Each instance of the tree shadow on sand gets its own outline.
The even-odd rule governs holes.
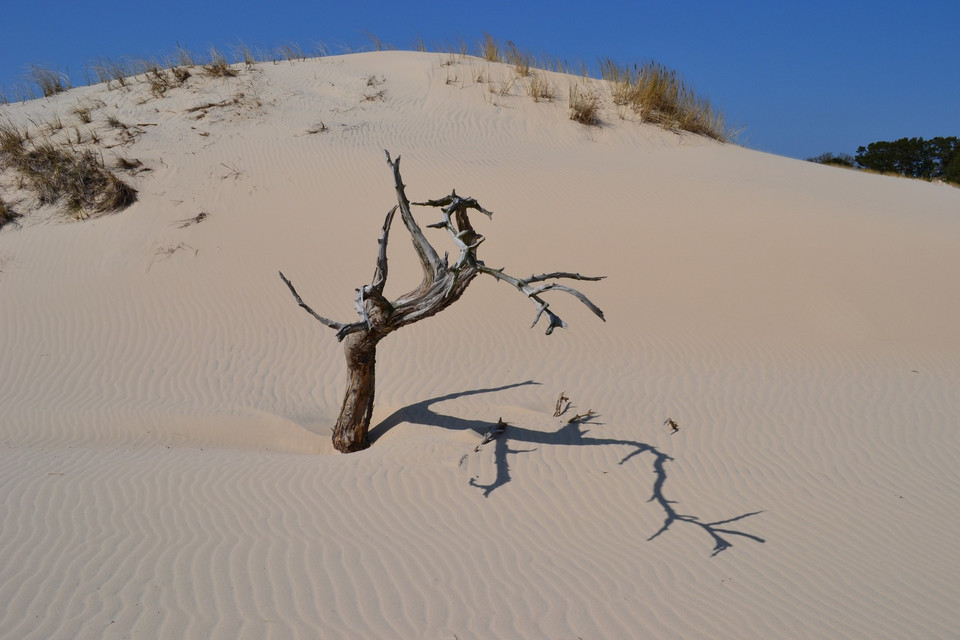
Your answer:
[[[494,480],[488,484],[482,484],[471,478],[470,485],[482,490],[484,497],[489,497],[493,491],[511,481],[508,455],[531,452],[537,448],[511,448],[510,442],[534,445],[570,446],[625,446],[633,449],[617,463],[622,466],[643,453],[653,455],[651,497],[647,500],[657,504],[663,511],[664,521],[660,529],[646,540],[651,541],[670,529],[676,522],[698,526],[713,540],[714,546],[711,557],[733,546],[730,537],[738,536],[764,544],[765,538],[724,526],[763,512],[756,511],[713,522],[704,522],[697,516],[679,513],[675,507],[677,501],[667,499],[664,492],[667,479],[666,463],[674,459],[651,445],[638,441],[588,436],[589,430],[583,429],[584,425],[602,425],[595,420],[600,416],[591,412],[584,416],[578,416],[562,424],[553,432],[539,431],[504,423],[502,430],[495,430],[495,424],[488,421],[471,420],[438,413],[432,409],[432,405],[463,397],[506,390],[522,386],[540,384],[532,380],[493,388],[478,389],[439,396],[404,407],[388,417],[369,432],[370,441],[374,442],[393,427],[405,421],[452,430],[472,430],[481,436],[488,435],[474,451],[478,451],[489,441],[493,442],[496,473]],[[460,458],[462,465],[469,453]]]

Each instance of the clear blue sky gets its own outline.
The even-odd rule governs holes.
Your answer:
[[[400,49],[412,49],[420,36],[431,49],[464,40],[473,47],[487,31],[500,41],[513,40],[523,51],[591,64],[606,56],[624,64],[654,59],[675,69],[700,93],[744,129],[739,141],[748,147],[801,159],[827,151],[853,153],[860,144],[903,137],[960,136],[960,0],[870,1],[837,0],[710,2],[657,0],[615,1],[434,0],[377,2],[369,0],[310,1],[182,0],[135,1],[3,0],[4,39],[0,51],[0,84],[9,96],[13,87],[25,80],[25,67],[33,62],[69,70],[74,83],[84,83],[86,64],[98,57],[156,57],[171,53],[178,43],[191,51],[204,52],[213,44],[226,51],[241,41],[262,49],[296,41],[306,50],[321,41],[333,52],[372,47],[367,32]]]

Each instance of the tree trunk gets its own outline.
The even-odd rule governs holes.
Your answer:
[[[374,331],[367,330],[348,335],[345,339],[344,349],[348,370],[347,386],[341,410],[333,432],[332,440],[335,448],[342,453],[348,453],[368,448],[367,436],[374,404],[375,384],[376,348],[380,338]]]

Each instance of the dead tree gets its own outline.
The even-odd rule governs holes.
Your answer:
[[[550,291],[561,291],[574,296],[604,321],[603,312],[580,291],[555,281],[566,279],[595,281],[604,278],[583,276],[577,273],[559,272],[519,278],[485,265],[475,254],[484,239],[471,225],[468,214],[471,209],[492,217],[492,213],[480,206],[476,199],[457,196],[455,191],[443,198],[412,204],[440,208],[442,220],[427,227],[445,229],[459,248],[459,256],[451,266],[447,253],[441,258],[427,239],[412,215],[400,173],[400,156],[394,162],[387,151],[386,158],[392,170],[398,203],[386,216],[379,239],[379,250],[371,283],[358,289],[355,304],[360,319],[351,323],[341,323],[322,317],[304,302],[289,279],[281,271],[280,276],[300,306],[321,323],[335,330],[338,341],[344,342],[348,379],[342,407],[332,435],[334,447],[345,454],[368,447],[367,436],[374,403],[376,347],[380,340],[399,328],[435,315],[457,301],[477,275],[486,274],[509,284],[529,298],[537,306],[534,327],[543,315],[549,319],[545,334],[550,335],[555,328],[568,326],[551,310],[542,295]],[[382,293],[388,276],[387,245],[391,224],[398,209],[411,238],[423,270],[423,279],[417,288],[393,301],[387,300]]]

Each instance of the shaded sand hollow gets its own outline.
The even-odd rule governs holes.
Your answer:
[[[45,207],[0,232],[0,638],[102,638],[947,638],[960,629],[960,392],[960,189],[864,174],[787,159],[623,119],[605,93],[600,127],[569,121],[566,77],[550,74],[558,99],[534,103],[511,67],[428,53],[384,52],[242,68],[235,79],[195,76],[158,99],[142,81],[118,91],[97,85],[2,109],[2,119],[21,124],[59,117],[74,127],[74,105],[87,103],[106,158],[138,159],[147,170],[123,177],[139,190],[139,202],[120,213],[76,223]],[[483,277],[445,313],[389,336],[380,346],[372,448],[354,455],[333,454],[328,439],[343,393],[345,366],[334,334],[299,310],[276,273],[282,269],[316,311],[342,321],[354,320],[354,289],[370,281],[380,225],[395,196],[383,149],[399,155],[411,200],[441,197],[454,188],[495,212],[474,222],[486,237],[479,257],[518,276],[562,269],[609,276],[581,288],[607,312],[606,324],[563,294],[549,298],[571,328],[548,336],[530,327],[535,307],[509,287]],[[408,239],[397,225],[390,246],[389,296],[414,287],[420,276]],[[510,424],[503,437],[474,450],[500,416]],[[561,390],[574,405],[558,419],[552,413]],[[590,408],[597,416],[583,425],[566,421]],[[423,225],[435,221],[436,211],[416,209]],[[446,249],[442,231],[427,230]]]

